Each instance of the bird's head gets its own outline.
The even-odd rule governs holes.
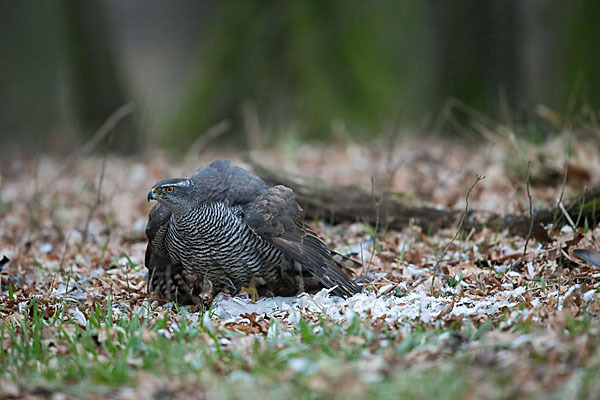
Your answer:
[[[181,212],[190,208],[197,204],[197,191],[194,182],[187,178],[175,178],[161,181],[155,184],[149,192],[147,196],[147,201],[156,200],[174,212]]]

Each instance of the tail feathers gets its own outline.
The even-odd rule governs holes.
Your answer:
[[[327,287],[330,288],[336,286],[338,287],[332,292],[343,297],[350,297],[360,292],[362,290],[344,270],[343,265],[341,266],[332,259],[326,260],[323,272],[320,277],[318,273],[314,275]]]
[[[356,279],[358,272],[356,271],[362,269],[363,265],[359,262],[341,254],[329,249],[314,231],[313,231],[306,225],[303,226],[306,233],[304,237],[304,243],[309,246],[317,250],[325,259],[329,259],[343,271],[347,275],[352,279]]]
[[[360,273],[360,271],[364,266],[359,262],[341,254],[333,251],[331,251],[331,258],[334,263],[347,275],[352,279],[355,280]]]

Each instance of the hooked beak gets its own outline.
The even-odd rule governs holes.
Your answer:
[[[148,192],[147,199],[148,203],[151,200],[157,200],[157,196],[154,188],[152,188],[152,190]]]

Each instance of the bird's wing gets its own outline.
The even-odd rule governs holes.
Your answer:
[[[145,265],[149,270],[154,267],[152,263],[153,256],[167,256],[165,249],[155,244],[163,242],[162,234],[164,235],[163,231],[168,224],[171,214],[170,210],[158,203],[151,209],[145,233],[148,239],[148,243],[145,255]]]
[[[165,236],[167,232],[171,211],[157,203],[150,212],[148,222],[146,228],[146,235],[148,239],[148,243],[145,254],[145,265],[148,270],[147,287],[147,293],[149,294],[154,291],[161,293],[169,300],[176,301],[183,304],[191,303],[191,295],[183,277],[183,267],[180,263],[176,263],[171,260],[166,247]]]
[[[268,189],[268,185],[258,176],[240,167],[233,167],[229,170],[228,179],[228,189],[226,197],[230,205],[244,205],[253,201]]]
[[[360,288],[338,267],[332,258],[332,254],[322,241],[304,223],[302,217],[302,209],[296,201],[292,189],[279,185],[267,189],[254,200],[244,207],[244,211],[246,222],[251,229],[264,239],[269,241],[290,258],[300,264],[316,278],[327,288],[337,287],[333,293],[346,297],[360,292]]]
[[[227,159],[223,160],[217,159],[212,162],[207,166],[196,171],[189,178],[200,185],[200,195],[203,201],[221,201],[226,202],[231,205],[244,205],[254,200],[268,188],[265,182],[256,175],[242,168],[231,166],[231,160]]]

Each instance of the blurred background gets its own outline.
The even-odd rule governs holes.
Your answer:
[[[127,153],[158,147],[183,150],[205,137],[244,148],[305,140],[370,140],[376,136],[438,134],[468,137],[469,125],[474,116],[484,116],[513,130],[516,135],[537,137],[581,118],[596,120],[600,96],[600,3],[596,0],[561,2],[546,0],[507,0],[494,2],[472,0],[384,1],[364,2],[356,0],[257,1],[64,0],[60,1],[5,1],[0,3],[0,144],[4,151],[67,152],[89,140],[108,117],[123,105],[131,102],[136,110],[119,124],[112,148]]]

